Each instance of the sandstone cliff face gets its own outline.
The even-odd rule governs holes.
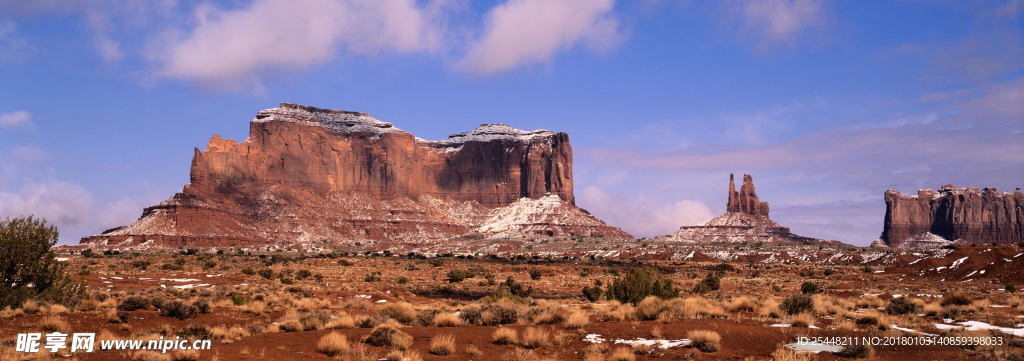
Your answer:
[[[146,209],[136,224],[82,240],[89,243],[155,240],[157,235],[164,243],[183,238],[213,243],[286,242],[397,242],[413,244],[447,239],[472,232],[492,218],[492,210],[525,199],[552,198],[570,209],[577,209],[574,205],[571,146],[567,134],[543,130],[525,131],[498,124],[487,124],[439,141],[427,141],[363,113],[323,109],[283,102],[280,107],[260,111],[250,123],[250,137],[241,143],[213,135],[205,151],[195,149],[189,184],[165,202]],[[588,216],[583,222],[591,226],[569,231],[553,220],[546,225],[553,235],[630,237],[620,230]]]
[[[774,242],[791,243],[840,243],[836,241],[828,241],[796,235],[790,232],[789,228],[781,226],[768,218],[769,207],[767,202],[761,202],[756,193],[754,184],[750,175],[744,173],[743,182],[739,191],[735,189],[734,177],[731,173],[728,191],[727,212],[702,224],[691,226],[684,226],[674,233],[657,239],[675,242],[715,243],[761,242],[768,243]]]
[[[919,245],[916,239],[931,238],[928,234],[950,241],[959,241],[967,243],[1008,243],[1024,241],[1024,195],[1018,187],[1014,193],[1001,193],[993,188],[959,188],[954,185],[945,185],[937,191],[926,189],[919,190],[916,195],[905,196],[894,190],[887,190],[884,194],[886,209],[883,231],[879,243],[892,247],[908,247]]]

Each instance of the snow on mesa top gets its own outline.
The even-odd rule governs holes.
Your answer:
[[[310,106],[292,103],[281,103],[278,108],[265,109],[258,112],[252,123],[261,123],[275,121],[282,121],[298,123],[311,126],[319,126],[342,133],[366,133],[379,134],[405,131],[395,127],[392,123],[380,121],[374,118],[367,113],[319,108]]]
[[[401,132],[409,133],[389,123],[373,118],[369,113],[321,108],[293,103],[281,103],[278,108],[265,109],[258,112],[252,123],[279,121],[298,123],[310,126],[320,126],[342,134],[362,133],[377,134]],[[442,147],[456,146],[469,142],[486,142],[498,140],[514,140],[529,141],[538,137],[552,137],[555,133],[549,130],[543,129],[528,131],[511,127],[505,124],[483,124],[472,130],[453,134],[446,139],[436,141],[418,140]]]
[[[446,139],[441,140],[434,142],[441,145],[461,144],[474,141],[485,142],[496,140],[530,140],[537,137],[549,137],[554,135],[555,133],[549,130],[543,129],[528,131],[514,128],[504,124],[483,124],[470,131],[453,134]]]

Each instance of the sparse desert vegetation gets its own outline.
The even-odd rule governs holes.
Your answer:
[[[982,294],[985,284],[926,282],[911,285],[892,282],[894,275],[861,272],[858,265],[831,265],[831,275],[785,264],[649,261],[642,266],[597,259],[566,259],[357,254],[252,253],[245,251],[206,252],[184,250],[180,252],[71,255],[66,268],[90,271],[72,278],[90,286],[78,301],[62,304],[35,297],[0,310],[5,333],[34,328],[42,332],[96,330],[102,339],[175,337],[213,340],[218,361],[248,357],[287,358],[297,349],[345,360],[503,359],[516,360],[650,360],[684,358],[700,353],[702,358],[806,359],[807,355],[780,347],[801,335],[889,336],[922,332],[940,335],[961,335],[968,331],[938,326],[973,320],[1012,329],[1024,306],[1016,293],[994,290]],[[1013,343],[1003,348],[928,346],[921,349],[972,358],[1019,356],[1024,341],[999,331],[984,331],[1006,337]],[[215,353],[206,351],[157,353],[136,351],[124,354],[126,358],[144,360],[206,360]],[[835,355],[846,358],[899,359],[902,351],[890,346],[845,349]],[[180,264],[181,271],[133,267],[141,257],[153,264]],[[600,292],[580,293],[580,289],[599,286]],[[807,281],[819,288],[808,293]],[[368,273],[382,280],[365,280]],[[675,340],[687,340],[686,344],[672,345]]]

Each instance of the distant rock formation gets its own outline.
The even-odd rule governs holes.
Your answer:
[[[693,226],[683,226],[675,233],[658,238],[658,240],[681,242],[714,243],[758,242],[807,243],[823,243],[838,244],[838,241],[829,241],[796,235],[790,232],[789,228],[781,226],[769,218],[769,206],[767,202],[761,202],[756,193],[754,184],[750,175],[744,173],[743,182],[738,193],[735,188],[734,176],[730,173],[730,178],[726,213],[701,224]]]
[[[938,190],[922,189],[915,195],[905,196],[894,190],[886,190],[884,194],[886,209],[883,231],[880,238],[872,245],[894,247],[932,247],[944,245],[954,241],[960,243],[1010,243],[1024,241],[1024,195],[1019,187],[1012,193],[1007,192],[1001,193],[995,188],[960,188],[955,185],[945,185]]]
[[[738,213],[742,213],[756,216],[769,217],[769,208],[767,202],[761,202],[756,193],[752,178],[749,174],[744,174],[743,181],[739,193],[735,189],[734,175],[730,173],[729,192],[727,206],[727,212]]]
[[[241,143],[214,135],[204,151],[195,148],[189,185],[161,204],[146,208],[136,223],[81,240],[91,245],[130,244],[185,246],[245,245],[275,243],[335,244],[384,242],[413,244],[440,241],[471,233],[487,237],[525,232],[536,236],[631,237],[624,232],[599,221],[574,205],[571,147],[567,133],[544,130],[524,131],[501,124],[486,124],[440,141],[426,141],[364,113],[319,108],[283,102],[278,108],[262,110],[251,120],[249,137]],[[515,212],[502,219],[499,208],[539,199],[556,206],[533,210],[534,216],[520,219]],[[489,233],[488,223],[503,224]]]

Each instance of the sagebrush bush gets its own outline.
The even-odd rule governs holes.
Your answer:
[[[617,278],[608,285],[606,292],[607,298],[617,300],[621,302],[626,302],[636,304],[648,296],[656,296],[660,298],[673,298],[678,296],[679,291],[673,285],[671,280],[664,277],[658,269],[650,267],[640,267],[631,269],[623,278]]]
[[[158,307],[161,316],[172,317],[182,320],[193,318],[197,316],[199,312],[198,308],[193,305],[189,305],[177,300],[170,300],[172,301],[162,302]]]
[[[892,298],[885,308],[885,313],[892,315],[902,315],[911,313],[915,313],[919,310],[919,306],[911,301],[906,297],[900,297],[896,298]]]
[[[793,315],[805,312],[809,312],[813,310],[814,306],[813,300],[811,296],[804,294],[795,294],[786,298],[779,307],[789,315]]]

